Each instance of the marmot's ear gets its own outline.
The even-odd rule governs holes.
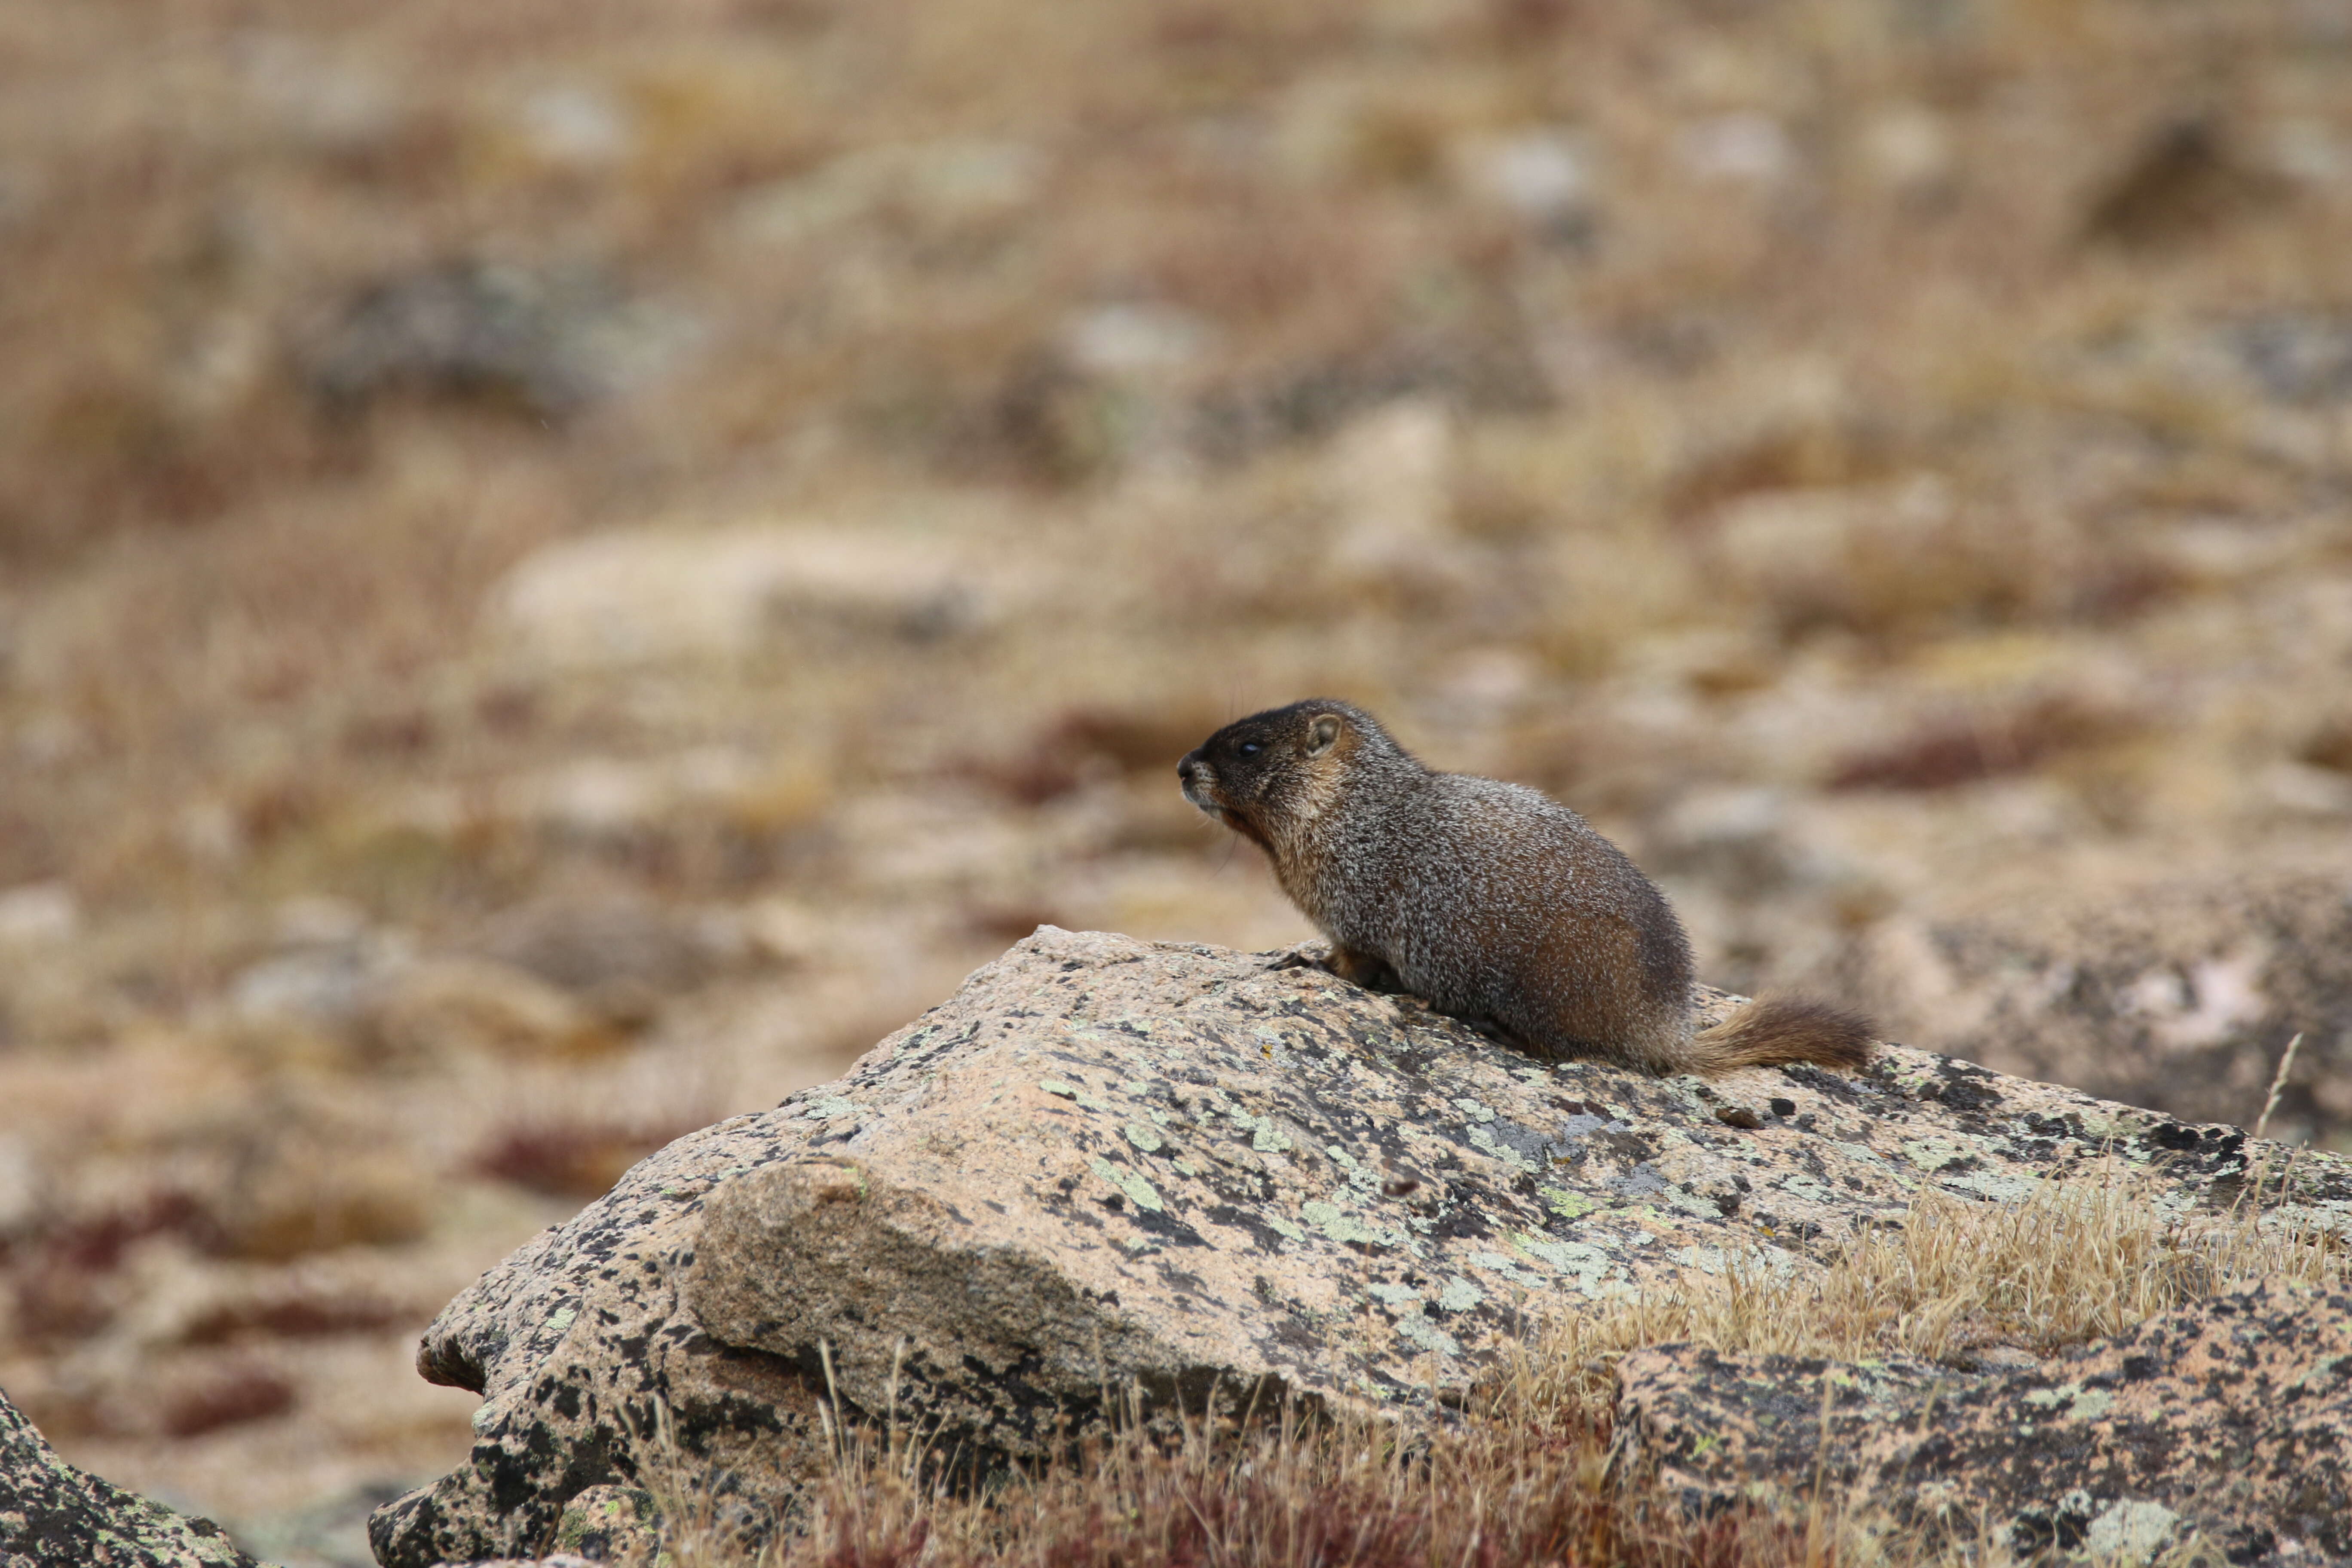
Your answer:
[[[1315,716],[1309,722],[1308,743],[1306,753],[1310,758],[1319,756],[1329,751],[1339,738],[1343,727],[1343,721],[1339,714],[1326,712]]]

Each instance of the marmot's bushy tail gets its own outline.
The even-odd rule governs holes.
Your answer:
[[[1827,1003],[1800,998],[1769,998],[1748,1003],[1724,1022],[1698,1032],[1690,1044],[1696,1065],[1685,1069],[1710,1075],[1743,1067],[1811,1062],[1851,1072],[1869,1062],[1875,1038],[1873,1022],[1861,1015]]]

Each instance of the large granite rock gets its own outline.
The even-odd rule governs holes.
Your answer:
[[[2264,1287],[2158,1317],[2127,1332],[2021,1373],[1981,1378],[1903,1360],[1862,1365],[1776,1356],[1734,1356],[1685,1344],[1634,1352],[1620,1365],[1620,1448],[1699,1512],[1775,1493],[1857,1497],[1929,1537],[1973,1541],[1987,1527],[2021,1556],[2084,1548],[2106,1561],[2144,1562],[2198,1535],[2232,1563],[2352,1560],[2352,1291]]]
[[[211,1521],[184,1515],[66,1463],[5,1396],[0,1394],[0,1564],[19,1568],[260,1568]]]
[[[2088,867],[2069,896],[1990,887],[1958,893],[1943,904],[1866,927],[1815,981],[1872,1009],[1892,1029],[2002,1071],[2070,1084],[2197,1121],[2253,1121],[2287,1042],[2303,1037],[2274,1119],[2273,1130],[2330,1142],[2352,1140],[2352,865],[2101,875]]]
[[[1748,1070],[1714,1081],[1652,1079],[1596,1062],[1538,1063],[1421,1007],[1269,956],[1046,928],[971,977],[954,997],[871,1050],[841,1080],[683,1138],[634,1169],[607,1196],[522,1248],[443,1311],[419,1349],[425,1376],[483,1393],[470,1463],[378,1512],[371,1533],[386,1568],[528,1552],[551,1541],[568,1500],[592,1488],[699,1475],[756,1530],[761,1499],[788,1496],[824,1461],[818,1407],[829,1384],[852,1416],[892,1411],[982,1461],[1048,1452],[1132,1383],[1153,1406],[1291,1399],[1398,1407],[1461,1392],[1538,1318],[1642,1292],[1741,1254],[1799,1273],[1873,1217],[1896,1215],[1927,1187],[1993,1204],[2020,1203],[2044,1179],[2131,1167],[2186,1204],[2226,1205],[2242,1196],[2249,1141],[2233,1128],[2195,1126],[1898,1047],[1853,1079],[1809,1068]],[[2308,1154],[2297,1168],[2296,1206],[2329,1223],[2352,1226],[2352,1171]]]

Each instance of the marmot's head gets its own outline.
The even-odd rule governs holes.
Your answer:
[[[1177,769],[1185,797],[1202,811],[1268,849],[1308,826],[1339,798],[1347,773],[1371,762],[1411,762],[1370,714],[1341,700],[1313,699],[1252,715],[1223,727],[1181,760]]]

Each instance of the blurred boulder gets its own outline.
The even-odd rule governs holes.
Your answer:
[[[1893,1035],[2011,1073],[2060,1082],[2191,1119],[2252,1127],[2263,1110],[2267,1086],[2290,1039],[2301,1034],[2297,1062],[2272,1122],[2274,1135],[2352,1141],[2352,870],[2315,868],[2166,876],[2158,872],[2069,877],[2064,867],[2043,867],[2047,879],[2011,892],[1983,890],[1889,918],[1850,935],[1835,960],[1808,980],[1869,1009]]]
[[[1789,805],[1781,792],[1767,786],[1714,786],[1696,788],[1674,801],[1649,830],[1645,841],[1654,873],[1693,878],[1735,899],[1754,899],[1782,890],[1801,879],[1805,868],[1790,836]]]
[[[209,1520],[183,1515],[66,1463],[5,1396],[0,1394],[0,1561],[30,1568],[83,1568],[100,1563],[124,1568],[261,1568]]]
[[[2352,316],[2294,310],[2264,313],[2237,323],[2225,335],[2245,372],[2267,395],[2293,403],[2334,403],[2352,399]]]
[[[1118,301],[1072,313],[1052,339],[1016,357],[1003,374],[973,434],[983,443],[972,455],[1007,458],[1024,478],[1046,483],[1073,483],[1136,461],[1181,467],[1185,430],[1181,394],[1212,340],[1211,323],[1191,312],[1150,301]]]
[[[1065,322],[1060,338],[1061,348],[1073,365],[1087,374],[1113,378],[1144,378],[1175,372],[1197,360],[1212,340],[1209,323],[1192,312],[1159,303],[1123,301],[1099,305],[1074,314]]]
[[[1957,159],[1954,138],[1945,119],[1929,108],[1917,103],[1898,103],[1878,110],[1861,127],[1855,149],[1864,172],[1884,187],[1907,194],[1935,190],[1948,180]]]
[[[373,283],[352,298],[333,325],[306,348],[303,357],[312,392],[330,411],[349,415],[392,395],[504,405],[530,416],[556,419],[656,372],[698,334],[685,317],[627,299],[614,282],[593,272],[544,272],[464,259]]]
[[[232,1013],[242,1022],[256,1025],[293,1022],[337,1031],[352,1025],[364,1011],[373,987],[393,957],[372,943],[332,943],[280,953],[261,959],[239,971],[229,983],[228,1000]]]
[[[606,1024],[563,990],[514,965],[482,958],[448,955],[404,965],[383,977],[371,991],[369,1024],[379,1045],[393,1058],[431,1060],[454,1053],[570,1058],[600,1055],[625,1043]]]
[[[227,988],[230,1014],[238,1024],[263,1034],[287,1028],[331,1039],[360,1058],[419,1062],[457,1052],[573,1058],[597,1054],[623,1043],[614,1030],[642,1025],[663,994],[694,984],[715,966],[718,938],[632,901],[548,901],[520,908],[491,922],[472,952],[420,953],[405,935],[329,923],[342,914],[322,902],[279,911],[285,948],[238,971]]]
[[[1591,153],[1584,138],[1566,127],[1538,127],[1467,140],[1454,151],[1458,180],[1475,194],[1514,213],[1544,237],[1558,244],[1577,244],[1589,237],[1594,224],[1594,183]]]
[[[47,881],[0,889],[0,949],[56,947],[72,938],[80,928],[80,910],[71,889],[62,882]]]
[[[373,1247],[343,1247],[288,1261],[249,1262],[205,1258],[184,1250],[159,1249],[139,1272],[138,1289],[115,1325],[120,1336],[142,1347],[212,1346],[263,1339],[309,1338],[377,1328],[399,1321],[412,1313],[415,1290],[406,1262]]]
[[[1212,463],[1239,463],[1271,447],[1329,436],[1362,417],[1376,420],[1391,405],[1438,405],[1453,412],[1525,414],[1549,408],[1558,395],[1530,334],[1507,304],[1486,301],[1439,331],[1318,359],[1277,365],[1257,375],[1213,384],[1194,399],[1188,422],[1189,445]]]
[[[1343,581],[1352,585],[1441,583],[1462,574],[1458,547],[1451,537],[1450,483],[1455,458],[1456,430],[1444,407],[1428,400],[1407,399],[1392,403],[1356,419],[1334,442],[1329,464],[1340,523],[1331,555]]]
[[[236,1537],[266,1562],[289,1568],[373,1568],[373,1558],[367,1542],[366,1520],[371,1510],[400,1494],[400,1484],[374,1478],[341,1489],[309,1503],[284,1512],[235,1520]]]
[[[492,616],[527,649],[559,664],[592,665],[697,657],[738,657],[751,653],[779,633],[800,629],[926,641],[982,625],[1001,607],[1003,584],[939,539],[862,530],[742,524],[705,530],[652,528],[603,532],[550,546],[520,563],[494,592]]]
[[[593,82],[575,81],[545,87],[522,100],[516,124],[533,156],[551,166],[585,171],[603,170],[628,158],[639,140],[639,130],[626,104]]]
[[[740,939],[730,943],[709,922],[636,897],[572,895],[534,900],[496,917],[475,945],[481,953],[561,989],[585,1004],[595,1016],[622,1027],[643,1024],[664,996],[689,990],[713,975],[740,947]]]
[[[1685,127],[1675,141],[1677,159],[1693,174],[1708,181],[1760,185],[1775,184],[1789,178],[1800,167],[1798,152],[1782,122],[1769,115],[1746,110],[1712,117]]]
[[[307,37],[255,27],[232,37],[229,56],[249,114],[297,149],[342,159],[362,158],[394,139],[408,122],[413,109],[395,77],[367,62],[356,49],[344,56],[322,48]]]
[[[408,1157],[386,1147],[382,1133],[291,1099],[257,1107],[251,1119],[220,1127],[201,1159],[191,1184],[202,1215],[197,1232],[210,1248],[231,1257],[274,1261],[350,1246],[397,1245],[416,1240],[428,1226],[430,1184]]]

